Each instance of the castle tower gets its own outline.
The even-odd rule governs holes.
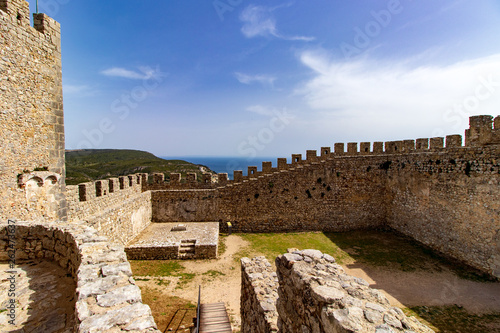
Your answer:
[[[58,23],[44,14],[34,14],[34,27],[30,27],[29,12],[29,4],[24,0],[0,0],[0,73],[0,137],[3,151],[0,157],[0,219],[37,220],[64,220],[66,215],[64,194],[65,186],[64,128],[62,90],[60,27]]]

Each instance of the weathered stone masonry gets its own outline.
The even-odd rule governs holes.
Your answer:
[[[232,221],[233,231],[262,232],[307,230],[338,231],[377,227],[390,227],[446,254],[500,278],[500,117],[482,116],[471,117],[463,147],[461,136],[388,142],[361,143],[335,144],[333,149],[323,146],[319,157],[316,151],[308,151],[304,160],[301,155],[292,155],[292,164],[281,158],[274,169],[270,162],[263,162],[262,171],[250,166],[248,177],[235,170],[235,180],[227,181],[227,174],[219,174],[217,183],[211,184],[212,175],[205,175],[200,184],[192,174],[183,183],[177,173],[172,175],[168,184],[161,175],[155,175],[151,186],[147,182],[147,175],[139,174],[65,187],[64,128],[62,96],[60,35],[59,24],[44,14],[34,14],[34,28],[29,25],[29,4],[23,0],[0,0],[0,134],[3,150],[0,159],[0,232],[0,260],[7,260],[6,221],[10,219],[32,221],[16,223],[18,260],[37,259],[58,262],[76,281],[75,330],[80,332],[111,331],[149,332],[155,330],[149,307],[141,303],[139,289],[135,286],[122,246],[108,243],[103,234],[112,241],[124,245],[152,222],[188,221]],[[278,325],[283,331],[314,330],[315,326],[341,325],[346,308],[331,308],[318,292],[318,286],[336,287],[336,276],[351,286],[340,286],[349,294],[350,287],[370,293],[362,283],[345,277],[322,258],[300,252],[278,258],[279,296],[284,303],[268,302],[276,296],[274,276],[267,268],[245,268],[243,284],[260,286],[245,289],[249,297],[241,307],[258,309],[250,321],[272,332]],[[395,309],[385,310],[363,303],[361,307],[353,302],[347,306],[350,318],[378,319],[371,310],[383,312],[383,325],[404,325],[404,317]],[[297,299],[296,291],[306,296],[314,311],[305,314],[303,304],[296,302],[297,309],[289,309],[285,305]],[[260,273],[268,285],[260,284]],[[258,317],[257,313],[265,313],[264,319]],[[279,316],[274,313],[274,303]]]
[[[34,27],[30,27],[29,4],[23,0],[1,0],[0,5],[0,137],[2,144],[2,153],[0,157],[0,219],[15,218],[22,220],[65,220],[64,181],[65,166],[64,155],[64,127],[62,98],[60,28],[58,23],[44,14],[34,14]],[[34,171],[48,171],[52,175],[42,178]],[[46,191],[33,189],[24,191],[25,186],[36,188],[51,188]]]
[[[143,181],[148,177],[144,174],[132,175],[85,183],[74,186],[67,186],[66,195],[68,206],[68,221],[84,221],[98,230],[101,234],[106,236],[112,241],[124,245],[146,228],[151,222],[151,191],[142,192]]]
[[[141,302],[140,291],[131,277],[132,273],[122,246],[109,243],[104,235],[109,235],[114,241],[123,242],[141,231],[151,220],[151,208],[150,193],[142,193],[140,182],[124,185],[121,191],[102,198],[95,191],[95,200],[88,200],[86,205],[80,204],[80,199],[88,199],[80,193],[79,189],[70,188],[68,192],[71,198],[71,224],[64,223],[67,219],[65,179],[64,136],[61,72],[60,28],[58,23],[44,14],[34,14],[34,27],[30,27],[29,4],[23,0],[0,0],[0,139],[2,143],[2,153],[0,157],[0,261],[9,260],[9,251],[15,250],[17,264],[27,260],[45,260],[57,263],[75,280],[75,314],[72,327],[75,332],[158,332],[149,308]],[[7,228],[7,219],[18,221]],[[14,230],[15,238],[9,242],[8,235]],[[101,229],[99,233],[88,224]]]
[[[92,228],[83,223],[73,223],[65,226],[58,223],[46,223],[40,224],[19,222],[9,227],[6,223],[0,223],[0,260],[4,261],[9,259],[9,251],[15,249],[16,264],[28,259],[47,260],[58,263],[76,281],[76,297],[74,327],[74,332],[118,332],[122,331],[131,332],[159,332],[153,319],[150,308],[142,303],[140,290],[131,277],[132,273],[122,246],[108,243],[106,237],[101,236]],[[14,239],[10,240],[7,235],[7,228],[14,228],[8,233],[15,235]]]
[[[241,285],[240,310],[242,322],[241,332],[250,333],[259,333],[278,332],[278,313],[276,307],[276,302],[278,298],[278,280],[276,272],[273,270],[271,265],[265,257],[257,257],[252,259],[246,258],[241,258]]]
[[[346,274],[341,266],[335,263],[334,258],[317,250],[305,250],[301,251],[290,249],[289,253],[276,257],[276,273],[271,272],[270,265],[265,258],[242,259],[242,294],[241,299],[242,333],[286,332],[336,332],[340,333],[357,332],[404,332],[429,333],[434,331],[423,325],[414,317],[407,317],[399,308],[391,307],[386,297],[378,290],[370,288],[366,281]]]
[[[235,179],[222,186],[216,184],[213,189],[193,190],[171,190],[167,182],[164,190],[152,191],[152,215],[155,222],[182,221],[232,221],[233,231],[258,232],[298,231],[304,230],[337,231],[376,227],[390,227],[450,256],[496,276],[500,276],[500,200],[500,117],[476,116],[470,118],[470,128],[466,133],[464,147],[461,135],[451,135],[444,138],[421,139],[390,142],[360,143],[348,143],[346,152],[343,144],[335,144],[334,152],[324,146],[319,157],[316,151],[308,151],[305,161],[300,155],[292,155],[292,164],[287,164],[285,159],[278,159],[278,168],[272,168],[269,162],[264,162],[260,173],[256,167],[249,167],[249,176],[243,177],[241,172],[235,171]]]

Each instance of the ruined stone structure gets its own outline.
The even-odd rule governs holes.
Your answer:
[[[76,282],[74,327],[81,332],[106,330],[115,331],[147,332],[156,330],[148,308],[141,303],[140,295],[131,278],[123,247],[154,222],[218,222],[222,231],[230,220],[235,232],[336,231],[378,227],[391,228],[411,237],[432,248],[500,278],[500,185],[500,117],[482,116],[471,117],[463,146],[461,136],[388,142],[360,143],[334,144],[334,149],[323,147],[319,155],[313,150],[307,152],[305,160],[301,155],[292,155],[291,164],[284,158],[278,159],[276,168],[264,161],[261,171],[251,166],[246,177],[242,171],[235,171],[233,180],[228,180],[227,174],[220,174],[215,184],[207,173],[199,183],[193,173],[184,180],[177,174],[171,174],[167,183],[164,175],[139,174],[65,187],[64,133],[61,74],[60,24],[43,14],[34,14],[34,27],[30,26],[28,3],[24,0],[0,0],[0,133],[3,149],[0,160],[0,259],[7,260],[14,249],[16,260],[46,260],[56,262]],[[281,321],[266,324],[273,331],[277,326],[288,327],[327,325],[336,314],[316,312],[315,319],[279,317]],[[280,284],[280,297],[292,299],[291,291],[299,286]],[[8,219],[15,221],[15,236],[6,239]],[[303,257],[303,263],[291,265],[282,256],[283,267],[302,267],[306,261],[304,254],[295,254]],[[310,274],[342,274],[329,271],[325,262],[326,271],[316,267]],[[141,251],[139,247],[128,253],[140,258],[148,249]],[[265,313],[281,305],[259,305]],[[200,253],[216,253],[216,248],[201,248]],[[296,273],[278,269],[278,277]],[[252,297],[252,308],[261,301],[258,296]],[[398,313],[392,313],[403,324]]]
[[[391,307],[388,300],[380,291],[370,288],[365,280],[345,274],[341,266],[335,263],[334,258],[317,250],[305,250],[301,251],[290,249],[289,253],[276,257],[276,272],[272,272],[271,265],[263,256],[252,259],[242,258],[242,290],[241,301],[242,333],[291,332],[336,332],[340,333],[357,332],[367,332],[386,333],[405,332],[426,333],[434,331],[423,325],[414,317],[407,317],[398,307]]]
[[[276,306],[276,302],[278,298],[278,278],[276,272],[272,270],[272,266],[265,257],[256,257],[252,259],[246,258],[241,258],[241,295],[240,299],[241,327],[241,332],[253,332],[257,333],[272,332],[278,332],[278,314]]]

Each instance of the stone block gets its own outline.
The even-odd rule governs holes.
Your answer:
[[[347,154],[352,155],[357,154],[358,152],[358,143],[356,142],[351,142],[347,144]]]
[[[343,155],[345,152],[344,143],[335,143],[334,146],[334,153],[337,155]]]
[[[368,154],[370,153],[370,149],[371,143],[369,142],[363,142],[361,143],[360,144],[360,153],[363,154]]]

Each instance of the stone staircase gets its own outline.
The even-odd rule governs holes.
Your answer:
[[[195,248],[196,240],[181,240],[181,243],[179,247],[179,258],[187,258],[194,257],[195,255]]]

